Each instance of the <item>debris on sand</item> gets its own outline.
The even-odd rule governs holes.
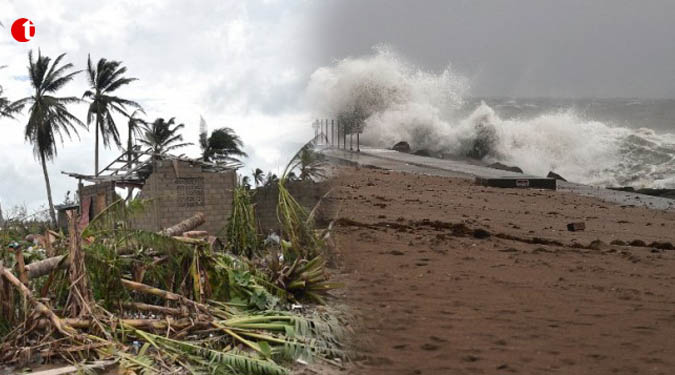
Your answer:
[[[579,231],[583,231],[586,229],[586,225],[585,222],[575,222],[567,224],[567,230],[572,232]]]

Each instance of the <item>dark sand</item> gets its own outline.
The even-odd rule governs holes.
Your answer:
[[[334,196],[339,218],[334,237],[343,274],[338,276],[347,286],[339,293],[361,318],[363,327],[357,328],[354,341],[365,358],[357,360],[351,374],[675,374],[675,250],[654,250],[653,242],[675,242],[675,213],[619,206],[566,193],[531,190],[506,190],[475,186],[468,180],[423,176],[368,169],[343,168]],[[567,232],[567,223],[585,221],[586,231]],[[648,246],[624,246],[610,243],[617,240],[627,242],[638,240]]]

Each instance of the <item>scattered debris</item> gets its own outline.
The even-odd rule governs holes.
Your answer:
[[[327,292],[340,286],[330,282],[324,258],[324,240],[329,229],[316,230],[311,216],[283,186],[292,167],[279,180],[278,214],[282,229],[277,242],[264,243],[256,230],[252,204],[243,188],[237,188],[239,196],[228,233],[228,253],[217,238],[205,231],[195,230],[207,220],[202,212],[156,233],[138,229],[132,222],[143,206],[120,199],[105,208],[80,231],[80,221],[74,210],[69,211],[69,235],[50,241],[51,253],[24,250],[31,242],[2,239],[0,250],[0,363],[18,366],[62,359],[73,365],[56,371],[90,371],[84,361],[114,362],[120,373],[214,373],[287,374],[285,364],[317,358],[336,363],[347,354],[341,343],[344,325],[325,309],[312,305],[326,303]]]
[[[651,247],[662,250],[675,250],[675,246],[670,242],[651,242],[653,243],[649,244],[649,247]]]
[[[194,215],[190,217],[171,227],[162,230],[159,234],[172,237],[175,236],[179,236],[186,232],[198,227],[206,222],[206,218],[202,212],[199,212]]]
[[[601,240],[597,239],[593,241],[588,245],[588,247],[589,249],[594,250],[600,250],[606,247],[607,246],[606,243]]]
[[[479,228],[478,228],[473,231],[473,237],[479,239],[485,239],[490,237],[491,235],[491,233],[483,229]]]
[[[586,229],[586,225],[585,222],[575,222],[567,224],[567,230],[572,232],[579,231],[583,231]]]
[[[644,241],[637,239],[638,240],[634,240],[630,242],[629,241],[629,245],[635,247],[646,247],[647,245]]]

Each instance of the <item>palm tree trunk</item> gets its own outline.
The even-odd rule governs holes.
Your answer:
[[[99,130],[98,115],[97,117],[95,133],[95,176],[98,176],[99,170]]]
[[[133,143],[132,136],[132,129],[133,128],[129,127],[128,142],[127,146],[128,148],[128,167],[131,168],[132,156],[132,141]]]
[[[41,161],[45,180],[48,199],[50,217],[52,222],[52,226],[56,228],[57,222],[53,202],[51,190],[50,182],[47,170],[46,159],[43,152],[40,156]]]
[[[128,161],[127,168],[130,169],[132,168],[132,162],[133,158],[132,145],[133,140],[132,139],[132,129],[130,125],[129,127],[128,142],[127,146],[128,150]],[[128,194],[126,200],[127,202],[130,201],[133,195],[133,187],[128,187]]]

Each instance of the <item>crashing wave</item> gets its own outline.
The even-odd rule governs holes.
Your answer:
[[[647,129],[630,129],[584,118],[572,110],[550,112],[524,118],[501,118],[493,109],[482,101],[468,116],[463,114],[464,97],[468,87],[466,79],[453,73],[450,66],[439,73],[426,72],[415,67],[387,48],[378,47],[373,54],[365,57],[344,59],[329,67],[320,68],[313,73],[307,91],[307,96],[316,112],[365,124],[361,143],[377,147],[388,147],[400,141],[407,141],[414,150],[428,150],[436,154],[471,158],[520,166],[528,174],[544,175],[552,169],[572,181],[598,185],[624,185],[664,187],[675,187],[675,134],[657,134]]]

